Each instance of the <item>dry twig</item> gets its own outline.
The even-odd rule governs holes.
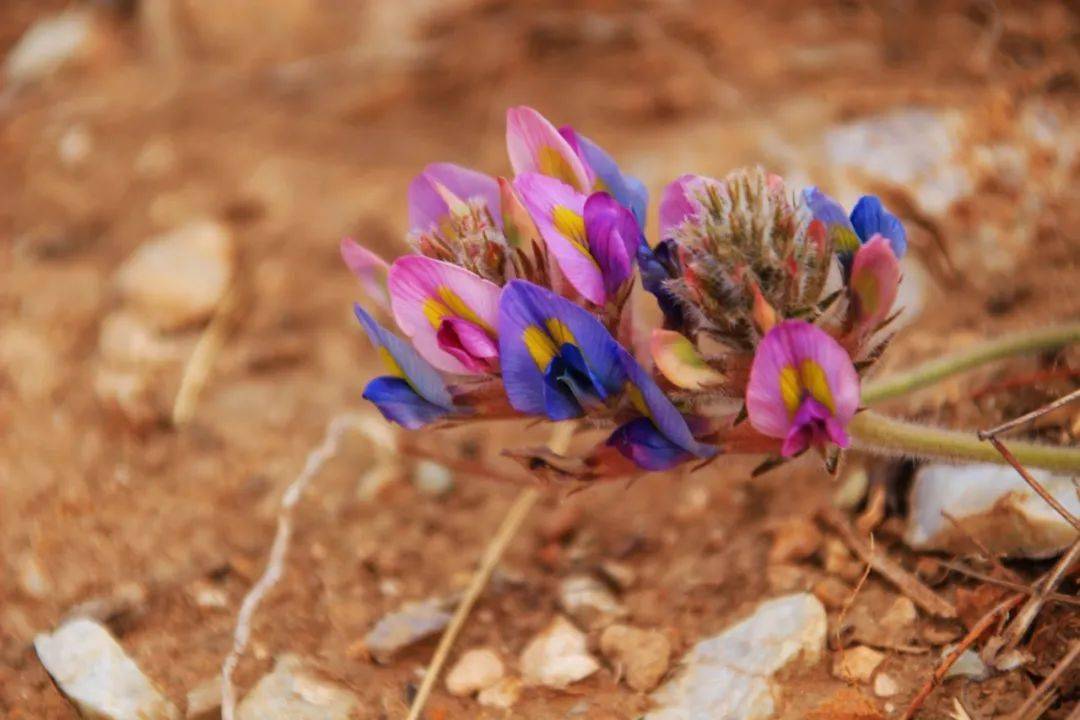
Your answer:
[[[1024,594],[1016,594],[1006,599],[993,608],[983,616],[949,654],[944,657],[932,675],[915,696],[905,711],[900,720],[911,720],[915,715],[935,688],[940,684],[949,670],[966,650],[977,641],[980,636],[990,628],[1000,615],[1007,612],[1016,606],[1024,599]]]
[[[1029,713],[1041,703],[1040,698],[1045,697],[1060,677],[1067,671],[1080,655],[1080,641],[1074,641],[1066,654],[1050,673],[1025,701],[1013,716],[1013,720],[1027,720]]]
[[[1032,596],[1037,593],[1035,589],[1019,582],[998,578],[968,567],[959,562],[938,559],[938,563],[949,569],[983,582],[996,585]],[[1047,600],[1080,607],[1080,598],[1075,597],[1056,592],[1047,595]]]
[[[1080,388],[1066,395],[1033,411],[989,429],[978,431],[977,436],[982,440],[991,439],[1021,425],[1034,420],[1074,401],[1080,399]]]
[[[336,454],[342,438],[347,431],[360,425],[359,417],[353,414],[346,413],[334,417],[329,423],[322,442],[308,454],[302,470],[285,490],[279,507],[276,531],[267,565],[262,575],[244,597],[238,616],[233,638],[233,646],[221,667],[222,689],[221,720],[235,720],[236,698],[232,677],[236,667],[245,651],[251,635],[251,621],[261,601],[279,580],[284,570],[284,565],[292,532],[292,511],[308,485],[329,459]]]
[[[879,549],[873,549],[859,537],[846,518],[832,507],[820,510],[820,516],[825,523],[840,535],[844,542],[865,562],[872,566],[874,570],[898,587],[901,591],[926,612],[936,616],[950,619],[957,617],[956,608]]]
[[[518,495],[486,549],[479,566],[461,600],[449,625],[442,636],[408,713],[407,720],[418,720],[452,649],[455,641],[500,559],[533,507],[541,497],[541,491],[534,486],[525,489]],[[554,452],[561,453],[566,451],[574,427],[574,423],[564,423],[556,426],[549,447]]]
[[[1043,487],[1023,466],[1001,441],[997,437],[989,436],[989,440],[1003,457],[1021,476],[1037,494],[1041,497],[1068,522],[1080,532],[1080,519],[1078,519]]]
[[[197,400],[208,379],[213,365],[225,343],[233,323],[233,319],[239,307],[239,289],[235,281],[218,305],[214,315],[201,334],[183,370],[180,386],[175,399],[172,411],[172,422],[175,427],[186,424],[194,415]]]

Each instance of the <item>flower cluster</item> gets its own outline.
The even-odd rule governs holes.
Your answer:
[[[765,452],[785,457],[849,444],[845,429],[859,405],[859,373],[881,352],[880,331],[888,323],[899,280],[898,260],[907,245],[903,228],[875,197],[863,197],[850,214],[814,187],[795,197],[780,178],[757,169],[737,171],[723,179],[684,175],[666,188],[660,203],[660,239],[652,246],[643,235],[648,198],[642,182],[624,173],[603,149],[570,127],[558,129],[533,109],[521,106],[507,112],[507,146],[513,178],[495,177],[447,163],[429,165],[409,186],[409,240],[414,252],[389,263],[349,239],[342,242],[342,255],[378,312],[391,315],[407,341],[384,328],[359,304],[355,311],[387,372],[369,383],[362,394],[390,420],[410,429],[473,419],[532,416],[558,421],[583,417],[596,426],[613,428],[606,440],[582,458],[563,458],[533,450],[515,455],[550,476],[590,479],[671,467],[724,452]],[[652,330],[650,359],[633,357],[635,324],[629,299],[637,276],[663,312],[663,327]]]

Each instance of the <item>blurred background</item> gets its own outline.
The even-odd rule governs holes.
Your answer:
[[[428,162],[447,160],[505,175],[504,112],[525,103],[597,140],[653,192],[687,171],[720,176],[742,164],[762,164],[794,185],[819,184],[846,203],[874,191],[903,217],[914,249],[905,267],[906,326],[882,367],[895,368],[993,334],[1080,316],[1080,207],[1077,190],[1080,7],[1075,3],[911,0],[787,2],[416,0],[3,0],[0,13],[0,715],[6,718],[76,718],[38,661],[31,639],[76,612],[99,618],[176,705],[221,666],[239,600],[262,569],[281,492],[336,412],[366,409],[358,396],[375,365],[349,310],[360,291],[338,258],[338,241],[348,235],[390,257],[404,251],[406,183]],[[361,640],[377,620],[406,601],[459,590],[517,489],[510,484],[468,477],[394,451],[384,444],[351,437],[302,504],[288,572],[256,621],[254,647],[236,675],[243,690],[268,671],[279,652],[298,653],[360,698],[359,718],[401,718],[432,643],[406,648],[393,663],[372,663]],[[660,476],[545,500],[508,556],[459,645],[490,645],[511,658],[551,617],[561,581],[574,569],[619,561],[637,577],[619,599],[637,623],[664,630],[677,652],[724,625],[751,601],[815,581],[813,566],[798,577],[768,570],[769,539],[779,521],[806,513],[833,482],[811,462],[748,483],[752,460],[736,460],[691,477]],[[1031,409],[1075,386],[1077,358],[1035,383],[1003,385],[995,375],[951,383],[900,408],[910,416],[976,428]],[[530,691],[514,707],[521,718],[562,718],[585,702],[584,718],[636,718],[646,703],[609,673],[588,680],[582,692]],[[467,458],[494,457],[524,430],[517,426],[417,438]],[[820,667],[800,676],[792,718],[845,684]],[[431,718],[505,717],[438,690]],[[927,677],[934,659],[910,654],[893,671],[907,696]],[[1042,432],[1055,442],[1075,442],[1078,424],[1068,418]],[[1024,698],[1031,681],[976,691],[986,696]],[[1033,362],[1010,372],[1045,372]]]

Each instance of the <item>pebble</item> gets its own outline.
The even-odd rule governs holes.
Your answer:
[[[129,306],[160,330],[172,331],[207,320],[227,291],[234,270],[234,255],[233,238],[228,228],[214,221],[195,220],[141,244],[118,270],[116,280],[120,293]]]
[[[365,646],[376,661],[384,663],[390,660],[395,653],[412,644],[432,636],[442,631],[451,620],[451,613],[446,610],[447,602],[437,597],[422,601],[406,603],[397,611],[387,615],[380,619],[364,639]]]
[[[1011,467],[991,464],[972,464],[964,465],[932,464],[921,467],[916,473],[910,497],[910,509],[905,540],[913,549],[942,551],[951,554],[961,555],[972,552],[971,540],[944,517],[946,512],[955,518],[991,552],[997,555],[1038,559],[1054,556],[1075,541],[1076,530],[1028,486]],[[1073,515],[1080,515],[1080,502],[1071,477],[1031,468],[1031,475]]]
[[[911,627],[917,621],[917,610],[912,600],[905,596],[899,596],[886,611],[880,621],[882,626],[889,630],[898,631]]]
[[[19,588],[28,596],[34,599],[41,600],[52,594],[53,590],[53,585],[37,556],[32,552],[28,551],[17,556],[16,563],[16,576]]]
[[[874,679],[873,686],[873,690],[876,696],[881,697],[890,697],[896,695],[899,691],[899,687],[896,681],[889,675],[885,673],[879,673]]]
[[[600,648],[605,657],[620,671],[629,687],[635,690],[645,692],[655,688],[669,667],[671,649],[669,639],[662,633],[655,630],[644,630],[624,625],[611,625],[605,629],[600,638]]]
[[[352,693],[337,685],[316,677],[306,669],[304,661],[296,655],[286,654],[278,657],[272,672],[262,677],[237,708],[237,720],[348,720],[360,706],[359,700]]]
[[[480,691],[476,699],[482,706],[500,709],[510,709],[518,700],[522,691],[523,683],[521,679],[516,677],[505,677],[492,685]]]
[[[90,619],[75,619],[66,623],[50,634],[39,634],[33,642],[39,659],[60,690],[83,716],[100,720],[179,720],[179,712],[142,672],[104,626]]]
[[[574,575],[564,579],[560,585],[559,596],[560,606],[575,620],[586,627],[603,627],[627,615],[627,610],[618,601],[606,585],[589,575]]]
[[[525,684],[540,685],[560,689],[589,676],[599,669],[599,664],[587,650],[586,636],[564,617],[556,616],[549,626],[529,642],[520,656],[520,667]]]
[[[825,539],[823,546],[823,563],[825,571],[831,575],[836,575],[849,582],[853,582],[859,579],[864,571],[864,564],[855,559],[848,549],[840,540],[831,537]]]
[[[946,673],[945,678],[960,676],[979,681],[987,679],[990,674],[990,670],[976,651],[969,649],[964,651]],[[956,648],[955,644],[944,647],[941,654],[942,658],[946,657]]]
[[[493,685],[504,677],[505,669],[501,660],[495,652],[486,648],[482,648],[466,651],[446,676],[446,685],[449,692],[456,696],[469,696]]]
[[[797,661],[808,665],[818,662],[824,650],[827,625],[826,609],[812,594],[801,593],[781,597],[761,603],[749,617],[716,636],[698,642],[683,659],[681,672],[651,695],[658,708],[645,715],[647,720],[688,720],[700,718],[723,718],[727,720],[761,720],[772,717],[776,709],[771,675]]]
[[[187,693],[186,712],[185,716],[187,720],[220,720],[220,711],[222,700],[222,680],[219,673],[198,684]]]
[[[832,668],[834,676],[846,680],[856,682],[868,682],[877,668],[886,659],[884,654],[866,646],[857,646],[842,650],[836,654]]]
[[[624,591],[633,587],[637,580],[637,572],[629,565],[614,561],[605,561],[599,566],[599,570],[605,578],[620,590]]]
[[[419,460],[416,464],[412,477],[414,486],[423,494],[434,497],[440,497],[449,493],[453,488],[453,477],[451,471],[441,464],[428,460]]]
[[[776,527],[773,533],[773,540],[768,555],[768,562],[773,563],[780,563],[797,562],[807,559],[816,553],[822,542],[822,535],[814,523],[804,518],[796,518],[784,521]]]
[[[90,47],[94,29],[94,16],[85,9],[72,9],[57,15],[39,20],[28,29],[8,53],[3,66],[4,75],[9,83],[16,85],[39,81],[54,73],[66,64],[87,53]]]

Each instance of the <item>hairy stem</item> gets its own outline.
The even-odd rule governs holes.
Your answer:
[[[908,371],[889,376],[877,381],[868,383],[863,387],[862,399],[863,405],[870,405],[898,397],[926,387],[951,376],[993,361],[1013,356],[1028,355],[1055,349],[1080,342],[1080,323],[1070,323],[1029,332],[1007,335],[962,351],[918,366]]]
[[[991,444],[981,441],[972,433],[951,431],[887,417],[870,411],[865,411],[856,415],[848,427],[854,448],[885,455],[903,455],[931,459],[972,461],[1005,464],[1005,460]],[[1059,447],[1015,440],[1008,447],[1019,462],[1028,467],[1035,467],[1068,474],[1080,474],[1080,448]]]

